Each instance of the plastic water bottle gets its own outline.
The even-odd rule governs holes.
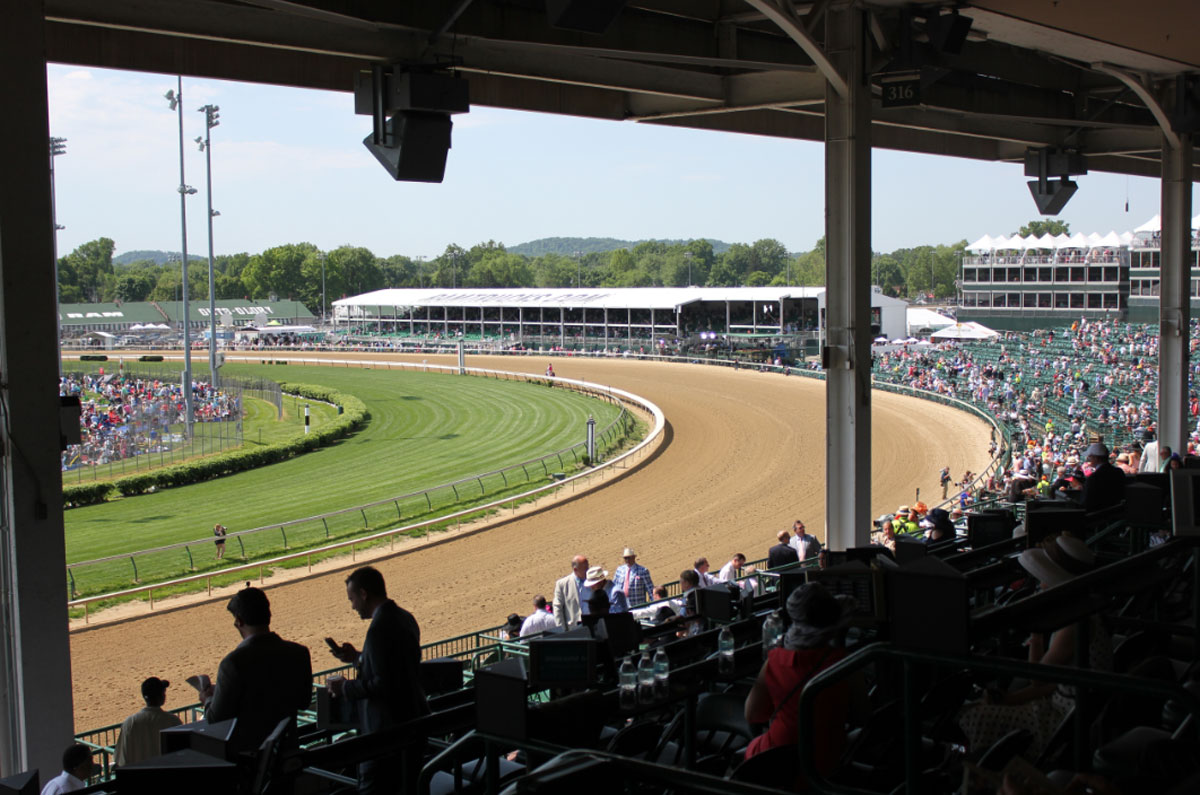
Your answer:
[[[725,626],[721,630],[718,637],[718,672],[722,674],[730,674],[734,672],[735,668],[734,652],[735,648],[735,642],[733,634],[729,627]]]
[[[638,690],[637,694],[638,702],[642,704],[648,704],[653,703],[655,696],[655,678],[654,667],[648,652],[642,655],[637,667],[637,674]]]
[[[764,621],[762,629],[762,639],[763,655],[764,659],[768,656],[769,652],[778,645],[783,633],[783,622],[776,611],[771,611]]]
[[[670,684],[669,680],[670,674],[670,665],[668,657],[663,648],[659,648],[655,654],[653,660],[653,667],[656,698],[664,701],[669,695]]]
[[[637,704],[637,687],[638,673],[631,657],[627,657],[619,668],[619,706],[623,709],[634,709]]]

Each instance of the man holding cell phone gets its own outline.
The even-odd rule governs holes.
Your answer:
[[[352,607],[363,620],[371,620],[361,653],[349,642],[339,644],[331,638],[325,639],[333,656],[343,662],[354,664],[357,670],[356,679],[349,680],[331,676],[326,683],[332,696],[349,700],[356,707],[360,733],[368,734],[392,727],[430,712],[419,678],[420,648],[420,630],[416,619],[387,596],[383,575],[373,567],[363,567],[352,572],[346,580],[346,593]],[[362,763],[359,767],[359,794],[392,792],[397,789],[401,770],[399,754]]]

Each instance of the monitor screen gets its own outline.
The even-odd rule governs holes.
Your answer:
[[[846,553],[847,562],[860,561],[868,565],[878,556],[893,557],[890,550],[880,545],[870,545],[866,546],[847,548]]]
[[[1200,469],[1178,469],[1170,471],[1170,482],[1173,531],[1174,535],[1200,535]]]
[[[876,613],[875,604],[874,575],[871,569],[864,563],[856,561],[841,566],[831,567],[824,570],[809,570],[808,581],[820,583],[835,595],[847,595],[854,599],[856,606],[854,617],[874,617]]]
[[[895,550],[894,557],[897,563],[901,565],[905,565],[921,559],[928,553],[928,547],[926,543],[920,540],[901,537],[895,538]]]
[[[786,607],[787,599],[794,590],[809,581],[808,576],[809,570],[799,570],[783,572],[779,577],[778,598],[778,607],[783,611],[786,617]]]
[[[968,514],[967,523],[968,546],[973,549],[977,549],[1001,542],[1012,538],[1012,529],[1011,514],[1006,512],[988,513]]]
[[[37,795],[40,791],[38,770],[17,774],[0,779],[0,795]]]
[[[969,613],[967,577],[934,556],[910,565],[886,571],[888,603],[899,607],[891,611],[888,619],[889,637],[897,646],[936,652],[966,654],[969,649],[968,635]],[[914,605],[923,605],[922,610],[903,609]],[[930,620],[931,615],[936,615],[936,620]]]
[[[1085,522],[1086,513],[1082,508],[1062,507],[1047,507],[1026,513],[1025,519],[1026,537],[1028,548],[1034,548],[1047,538],[1067,531],[1078,538],[1084,538],[1088,535]]]
[[[593,635],[599,641],[605,644],[608,652],[614,659],[622,657],[632,651],[637,651],[642,638],[641,627],[632,613],[625,612],[606,615],[598,618],[593,627]]]
[[[597,678],[597,641],[587,636],[573,636],[571,632],[559,636],[530,640],[529,645],[529,679],[534,688],[539,690],[549,688],[581,688],[594,684]]]
[[[740,596],[740,592],[733,592],[724,583],[695,590],[696,594],[696,609],[699,616],[720,621],[732,621],[736,615],[737,602]]]

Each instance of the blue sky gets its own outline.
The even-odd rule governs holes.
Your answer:
[[[306,241],[326,250],[345,244],[365,246],[378,255],[438,256],[451,242],[466,246],[492,239],[510,245],[544,237],[714,238],[736,243],[775,237],[793,251],[809,250],[823,233],[823,164],[821,144],[815,143],[481,108],[454,118],[453,143],[442,185],[393,182],[360,142],[370,129],[370,118],[353,114],[351,94],[184,78],[186,181],[200,190],[188,204],[189,254],[206,252],[204,158],[191,139],[204,134],[201,104],[220,105],[220,125],[212,131],[216,253],[256,252],[278,244]],[[180,248],[177,120],[162,95],[176,84],[172,76],[51,65],[48,70],[51,135],[68,138],[67,154],[55,160],[61,253],[104,235],[116,241],[116,251]],[[873,161],[873,248],[878,251],[1010,233],[1037,215],[1019,166],[876,150]],[[1159,180],[1098,174],[1077,178],[1081,188],[1060,217],[1084,233],[1131,230],[1159,211]]]

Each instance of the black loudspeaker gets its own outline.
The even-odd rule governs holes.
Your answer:
[[[549,24],[554,27],[594,34],[604,33],[616,19],[623,7],[625,0],[546,0],[546,11]]]
[[[1077,183],[1065,178],[1058,180],[1046,180],[1044,189],[1038,180],[1028,181],[1028,186],[1040,214],[1045,215],[1058,215],[1078,189]]]
[[[439,183],[443,180],[448,151],[451,145],[452,123],[448,114],[402,111],[387,121],[384,142],[376,144],[371,134],[364,139],[364,144],[385,168],[394,180]]]
[[[972,19],[956,14],[947,14],[931,17],[926,24],[926,29],[931,45],[940,52],[955,55],[960,54],[972,24]]]

